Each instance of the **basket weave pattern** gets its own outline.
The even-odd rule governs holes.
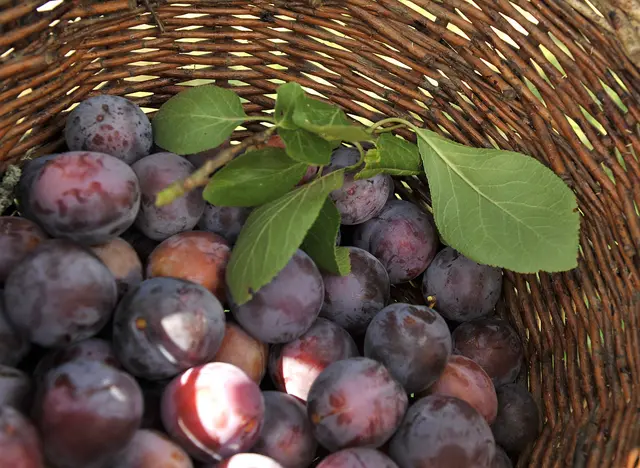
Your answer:
[[[129,97],[151,113],[186,85],[209,83],[233,88],[246,102],[245,110],[252,115],[273,107],[276,87],[284,81],[296,81],[362,119],[373,121],[397,115],[470,146],[515,150],[533,156],[553,169],[577,194],[582,217],[581,253],[578,270],[560,274],[518,275],[507,273],[499,312],[508,318],[525,343],[528,383],[543,416],[541,437],[521,459],[519,466],[640,467],[640,215],[640,71],[604,16],[597,16],[583,0],[448,0],[444,1],[350,0],[319,2],[187,0],[180,3],[123,0],[65,1],[37,12],[45,0],[0,1],[0,171],[22,159],[58,151],[66,109],[93,94],[108,93]],[[430,201],[425,178],[413,177],[397,183],[398,193],[422,204]],[[409,285],[396,293],[416,295]],[[254,128],[236,133],[240,139]]]

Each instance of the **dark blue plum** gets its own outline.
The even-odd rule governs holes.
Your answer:
[[[0,216],[0,285],[3,284],[10,273],[25,256],[36,248],[40,243],[48,238],[46,234],[37,224],[27,219],[14,216]]]
[[[198,227],[203,230],[217,234],[226,239],[230,244],[234,244],[239,236],[240,232],[252,210],[250,207],[235,207],[217,206],[207,203],[202,217],[198,223]]]
[[[508,453],[518,455],[534,442],[539,432],[540,417],[538,408],[534,399],[525,386],[513,383],[504,385],[497,389],[498,409],[497,415],[491,427],[496,442]]]

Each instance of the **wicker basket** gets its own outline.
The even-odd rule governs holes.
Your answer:
[[[583,216],[579,269],[562,274],[518,275],[507,273],[500,311],[513,324],[526,344],[528,384],[543,414],[539,439],[520,459],[519,466],[546,467],[640,467],[640,217],[640,84],[638,24],[639,0],[591,1],[601,7],[602,16],[585,0],[394,0],[278,1],[186,0],[180,3],[120,0],[72,1],[0,0],[0,172],[25,158],[53,152],[60,147],[65,110],[86,97],[103,92],[127,96],[151,113],[185,86],[212,82],[234,88],[246,102],[246,112],[256,113],[273,108],[275,88],[284,81],[297,81],[347,110],[351,115],[374,121],[386,116],[402,116],[438,132],[444,129],[461,143],[481,147],[497,146],[522,152],[547,164],[576,191]],[[415,177],[396,186],[402,197],[429,203],[425,178]]]

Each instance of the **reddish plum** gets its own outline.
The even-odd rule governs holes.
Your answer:
[[[399,468],[388,456],[377,450],[369,448],[357,447],[342,450],[334,453],[323,459],[317,468]]]
[[[96,466],[117,454],[128,445],[140,425],[143,409],[143,398],[140,388],[133,377],[99,361],[78,359],[60,366],[47,373],[37,395],[34,416],[43,438],[46,457],[53,465],[68,468],[82,468]]]
[[[26,255],[32,251],[43,241],[47,239],[45,232],[34,222],[24,218],[9,216],[0,216],[0,284],[4,283],[9,274]]]
[[[460,355],[452,355],[449,360],[440,378],[424,392],[419,395],[420,397],[432,394],[451,396],[464,400],[480,413],[490,425],[494,420],[497,413],[497,398],[495,388],[491,379],[479,365],[470,359]]]
[[[247,453],[241,453],[230,457],[213,466],[212,468],[284,468],[284,467],[271,458],[259,454]]]
[[[21,411],[28,409],[29,400],[31,395],[32,385],[30,377],[24,372],[18,369],[7,366],[0,365],[0,406],[11,406]]]
[[[481,415],[467,403],[457,398],[440,395],[433,395],[420,399],[409,408],[400,426],[390,442],[390,457],[402,468],[443,467],[452,468],[491,468],[495,452],[495,442],[489,426]]]
[[[10,406],[2,406],[0,409],[0,454],[2,466],[9,468],[44,468],[44,464],[41,440],[35,428],[32,424],[24,415],[14,408]]]
[[[485,316],[494,309],[500,295],[502,284],[502,271],[498,268],[480,264],[469,259],[450,247],[446,247],[436,255],[423,276],[422,291],[424,297],[435,296],[436,304],[435,309],[448,320],[460,322],[464,322]]]
[[[30,208],[38,223],[52,236],[58,238],[65,238],[84,244],[93,245],[106,243],[118,236],[133,224],[140,208],[141,192],[137,177],[127,164],[107,154],[91,152],[67,152],[59,155],[44,164],[33,182],[30,200]]]
[[[359,356],[358,349],[352,337],[343,329],[334,323],[324,318],[318,318],[307,332],[298,338],[286,344],[272,346],[269,357],[269,371],[276,388],[296,397],[303,401],[307,400],[308,393],[313,383],[323,370],[333,362]]]
[[[194,166],[186,159],[173,153],[163,152],[149,155],[136,162],[132,167],[139,180],[142,195],[139,213],[135,221],[135,226],[150,239],[159,241],[164,240],[177,233],[190,230],[196,226],[204,211],[205,203],[200,190],[194,190],[169,204],[161,207],[156,206],[156,195],[172,183],[189,176],[194,170]]]
[[[151,380],[169,378],[191,367],[209,362],[213,359],[223,340],[225,320],[224,311],[219,301],[207,290],[201,286],[191,282],[173,278],[154,278],[144,281],[121,300],[115,312],[113,326],[113,338],[114,348],[119,361],[133,375]]]
[[[234,365],[242,370],[256,383],[260,384],[266,372],[268,359],[269,350],[268,345],[257,340],[245,332],[241,327],[234,323],[227,322],[225,326],[225,331],[223,340],[221,345],[213,359],[216,362],[225,362]]]
[[[351,272],[346,276],[323,274],[325,289],[324,303],[320,315],[331,320],[352,333],[359,334],[364,332],[376,313],[385,307],[390,298],[390,289],[389,278],[385,268],[378,259],[365,250],[354,247],[348,247],[351,264]]]
[[[164,391],[162,402],[162,422],[171,437],[192,456],[204,462],[213,462],[250,449],[258,439],[263,424],[265,407],[263,397],[257,384],[238,368],[230,364],[216,362],[192,368],[174,378]]]
[[[277,391],[265,391],[263,395],[265,403],[264,423],[259,438],[250,451],[270,457],[279,463],[285,468],[299,468],[309,466],[314,459],[317,445],[310,422],[308,421],[305,406],[294,397]]]
[[[125,98],[113,95],[97,95],[83,101],[71,111],[67,119],[65,129],[65,139],[68,147],[72,150],[96,151],[112,155],[128,164],[132,164],[140,158],[149,154],[153,142],[152,127],[149,119],[139,106]]]
[[[335,362],[327,367],[314,382],[309,392],[307,404],[308,415],[313,427],[317,441],[330,451],[359,446],[377,448],[384,444],[392,435],[399,425],[407,409],[408,397],[401,385],[396,381],[382,364],[367,358],[358,357]]]
[[[6,281],[4,295],[7,316],[19,332],[28,335],[31,341],[45,347],[63,346],[95,335],[108,322],[117,300],[117,290],[114,277],[108,269],[90,250],[66,240],[52,239],[43,242],[16,267]]]
[[[506,321],[495,318],[483,318],[459,325],[452,334],[454,353],[466,356],[479,364],[492,379],[496,387],[508,383],[514,382],[520,371],[523,358],[523,348],[519,337],[515,331]]]
[[[345,225],[353,225],[360,224],[374,217],[381,211],[393,189],[393,180],[388,174],[379,174],[371,178],[359,180],[355,180],[355,173],[350,172],[345,175],[345,183],[341,188],[331,192],[330,196],[341,215],[341,223]],[[330,164],[323,171],[323,175],[356,164],[360,158],[360,152],[355,148],[341,147],[333,152]]]
[[[115,278],[119,297],[121,297],[143,280],[142,263],[137,253],[131,245],[123,239],[118,237],[108,243],[91,247],[92,251],[98,256],[109,269]]]
[[[240,232],[253,208],[243,207],[235,207],[217,206],[207,203],[205,207],[203,215],[198,224],[202,230],[214,233],[219,235],[226,239],[230,244],[234,244],[239,236]]]
[[[503,447],[507,453],[516,455],[520,453],[535,440],[539,432],[539,410],[533,398],[524,386],[517,384],[506,384],[497,389],[498,408],[497,415],[491,427],[497,444]]]
[[[193,464],[191,460],[184,450],[160,432],[145,429],[141,429],[136,432],[131,441],[126,448],[111,461],[111,466],[119,468],[193,468]]]
[[[390,372],[404,387],[408,393],[418,392],[428,387],[440,377],[451,354],[452,344],[449,329],[444,319],[436,312],[428,307],[401,303],[395,303],[385,308],[376,315],[367,329],[364,342],[364,355],[385,364]]]
[[[410,202],[401,200],[392,200],[387,202],[381,211],[373,218],[357,227],[354,233],[353,242],[355,246],[368,251],[381,261],[387,270],[391,284],[396,284],[412,280],[419,276],[429,265],[435,256],[439,241],[434,222],[432,217]]]
[[[296,339],[309,329],[317,317],[322,306],[324,295],[324,286],[321,274],[312,259],[303,250],[297,250],[289,262],[276,276],[272,281],[255,293],[251,300],[242,305],[238,306],[232,302],[231,310],[235,318],[244,329],[256,338],[266,343],[285,343]]]
[[[202,286],[213,293],[222,302],[225,298],[225,273],[230,254],[230,248],[228,242],[220,236],[211,232],[197,231],[190,231],[177,234],[163,241],[151,254],[148,260],[146,274],[148,278],[159,277],[169,277],[178,278],[193,282]]]

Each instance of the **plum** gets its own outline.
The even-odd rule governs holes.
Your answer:
[[[28,406],[32,388],[31,379],[26,373],[18,369],[7,366],[0,365],[0,406],[11,406],[21,411],[26,410]]]
[[[508,383],[514,382],[520,371],[523,359],[523,349],[521,340],[515,331],[506,321],[496,318],[482,318],[459,325],[452,334],[453,344],[453,352],[467,357],[478,363],[493,380],[495,387]]]
[[[186,452],[163,434],[159,432],[146,429],[140,429],[134,435],[128,446],[111,461],[111,466],[121,468],[193,468],[193,464]]]
[[[228,321],[225,325],[225,331],[223,340],[221,345],[213,359],[214,362],[224,362],[235,365],[242,370],[256,383],[260,384],[266,372],[269,352],[268,345],[257,340],[245,332],[241,327],[236,324]]]
[[[48,238],[45,232],[34,222],[24,218],[9,216],[0,216],[0,284],[4,283],[10,273],[25,256],[36,248],[40,243]]]
[[[264,423],[259,438],[250,451],[267,456],[278,462],[285,468],[297,468],[309,466],[314,459],[317,446],[310,423],[307,418],[305,406],[295,397],[276,391],[264,391],[263,395],[265,403]]]
[[[18,202],[18,206],[21,216],[32,221],[37,223],[37,219],[31,208],[31,198],[32,186],[42,167],[49,161],[56,158],[59,153],[55,153],[41,156],[24,162],[21,169],[22,170],[16,191],[16,195]]]
[[[172,278],[153,278],[144,281],[121,300],[114,315],[113,330],[113,342],[117,358],[127,370],[136,376],[152,380],[169,378],[191,367],[212,361],[222,342],[225,328],[224,309],[214,295],[200,285],[184,280]]]
[[[236,242],[242,228],[252,210],[252,207],[237,207],[217,206],[207,203],[202,217],[198,223],[200,229],[220,235],[232,245]]]
[[[433,218],[415,205],[407,201],[401,200],[389,200],[376,216],[356,228],[353,235],[353,242],[354,246],[367,250],[380,260],[387,270],[391,284],[397,284],[413,280],[425,271],[435,256],[439,241]]]
[[[9,468],[44,468],[44,463],[41,440],[35,428],[29,420],[18,410],[10,406],[0,406],[0,452],[2,466]]]
[[[155,240],[150,239],[136,228],[133,226],[119,236],[124,240],[130,244],[136,252],[139,258],[143,264],[146,264],[148,258],[154,249],[158,246],[160,242]]]
[[[431,296],[435,296],[436,310],[448,320],[460,322],[464,322],[485,316],[494,309],[499,298],[502,285],[502,269],[476,263],[450,247],[446,247],[436,255],[423,276],[422,291],[425,299]]]
[[[143,280],[142,263],[137,253],[131,245],[119,236],[108,243],[91,247],[91,249],[103,262],[109,269],[115,278],[118,291],[118,296],[121,297]]]
[[[45,347],[54,347],[66,345],[96,335],[108,321],[117,301],[117,291],[115,279],[109,270],[90,250],[67,240],[59,239],[52,239],[43,242],[20,263],[9,276],[5,284],[4,301],[7,316],[19,332],[28,336],[32,342]]]
[[[33,376],[36,382],[40,382],[49,371],[69,362],[80,359],[97,361],[121,370],[121,366],[116,357],[110,342],[99,338],[90,338],[72,344],[62,348],[52,350],[45,354],[38,363],[33,373]]]
[[[358,447],[345,449],[334,453],[323,459],[317,468],[399,468],[388,456],[377,450],[369,448]]]
[[[401,385],[396,381],[381,363],[367,358],[357,357],[331,363],[317,378],[309,391],[307,403],[308,416],[313,426],[317,441],[330,451],[353,447],[364,447],[377,448],[384,444],[392,435],[399,425],[407,409],[408,397]]]
[[[249,453],[240,453],[230,457],[213,466],[212,468],[284,468],[284,467],[271,458],[259,454]]]
[[[443,395],[431,395],[418,400],[409,408],[400,426],[390,442],[389,456],[402,468],[443,467],[452,468],[491,468],[495,452],[495,442],[489,426],[483,417],[467,403],[457,398]]]
[[[343,329],[334,323],[324,318],[318,318],[307,332],[298,338],[286,344],[272,346],[269,357],[269,371],[272,379],[277,389],[294,396],[303,401],[307,400],[309,390],[320,373],[333,362],[359,356],[358,350],[352,337]]]
[[[70,150],[96,151],[112,155],[128,164],[132,164],[140,158],[149,154],[153,140],[152,126],[149,119],[139,106],[125,98],[113,95],[97,95],[84,100],[70,112],[67,119],[64,132],[67,145]]]
[[[5,313],[4,302],[4,291],[0,289],[0,365],[15,366],[25,357],[31,348],[31,344],[26,334],[17,330],[8,320]]]
[[[175,200],[168,205],[160,207],[156,206],[156,195],[172,183],[187,177],[194,171],[194,166],[186,159],[173,153],[161,152],[144,157],[131,166],[139,180],[142,195],[139,213],[135,221],[135,226],[150,239],[160,241],[164,240],[175,234],[193,229],[201,218],[205,207],[205,202],[202,196],[201,190],[194,190],[182,197]]]
[[[512,462],[504,450],[498,445],[496,445],[496,451],[493,464],[490,468],[513,468]]]
[[[312,259],[303,250],[297,250],[285,267],[277,274],[273,280],[255,293],[251,300],[239,306],[230,298],[232,313],[239,324],[249,333],[256,338],[266,343],[285,343],[296,339],[309,329],[317,317],[322,306],[324,295],[324,286],[321,274]]]
[[[131,168],[120,160],[106,154],[93,152],[68,152],[61,154],[45,163],[34,180],[30,197],[30,209],[37,221],[52,237],[69,239],[81,243],[91,245],[107,243],[121,234],[132,225],[138,214],[141,198],[140,186],[137,177]]]
[[[345,176],[345,181],[342,187],[331,192],[330,197],[335,204],[341,216],[341,223],[345,225],[353,225],[360,224],[374,217],[381,211],[393,189],[393,182],[391,176],[384,174],[379,174],[371,178],[359,180],[355,180],[355,172],[347,172]],[[324,168],[323,175],[354,165],[360,160],[360,153],[356,148],[340,147],[333,152],[330,164]]]
[[[344,276],[323,273],[325,289],[324,303],[320,315],[333,321],[350,332],[356,334],[363,333],[376,313],[385,307],[390,298],[390,289],[389,278],[385,268],[379,260],[365,250],[354,247],[348,247],[351,264],[351,272]]]
[[[221,301],[225,301],[225,273],[230,254],[230,248],[228,242],[220,236],[210,232],[194,231],[176,234],[165,240],[152,252],[148,260],[146,272],[147,278],[160,277],[172,277],[191,281],[204,287],[210,291]]]
[[[496,416],[498,403],[495,388],[491,379],[479,365],[470,359],[460,355],[452,355],[449,360],[440,378],[425,391],[418,395],[420,397],[432,394],[444,395],[456,397],[465,401],[473,407],[491,424]]]
[[[310,182],[315,178],[318,173],[319,169],[319,167],[317,166],[309,165],[305,173],[300,181],[296,186],[299,186],[304,185]]]
[[[192,368],[175,377],[166,388],[162,396],[161,412],[163,424],[170,436],[193,457],[205,462],[213,462],[250,449],[258,439],[263,424],[265,408],[264,399],[258,385],[238,368],[230,364],[215,362]]]
[[[131,440],[140,425],[143,409],[143,397],[140,387],[132,376],[99,361],[78,359],[59,366],[47,373],[37,393],[34,417],[42,436],[46,458],[54,465],[67,468],[99,466],[125,448]]]
[[[418,392],[425,389],[437,380],[444,370],[452,349],[451,335],[444,319],[436,312],[428,307],[401,303],[394,303],[385,308],[374,317],[367,330],[364,342],[364,355],[381,362],[388,368],[390,373],[402,384],[408,393]]]
[[[497,415],[491,427],[496,441],[507,453],[518,455],[530,444],[535,440],[539,432],[539,410],[531,395],[524,386],[517,384],[505,384],[497,389],[498,408]]]

